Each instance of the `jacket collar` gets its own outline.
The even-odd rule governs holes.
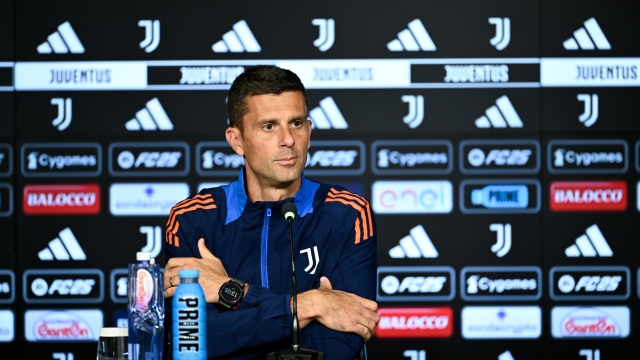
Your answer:
[[[262,209],[266,204],[270,204],[274,207],[280,208],[283,204],[292,200],[296,206],[298,211],[298,216],[303,217],[308,214],[313,212],[313,201],[320,184],[305,178],[304,171],[301,175],[302,179],[300,189],[294,194],[293,198],[290,198],[275,202],[258,202],[254,203],[249,200],[245,188],[245,170],[243,166],[240,172],[239,176],[237,180],[221,188],[226,192],[227,210],[225,225],[238,219],[243,212],[252,210],[256,208]]]

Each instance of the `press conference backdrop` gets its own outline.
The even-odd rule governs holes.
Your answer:
[[[315,180],[343,185],[369,199],[378,224],[378,261],[377,298],[381,320],[375,336],[368,345],[370,359],[629,359],[637,357],[640,249],[637,238],[640,203],[640,124],[638,120],[640,29],[634,2],[576,1],[318,1],[301,3],[190,1],[0,1],[0,351],[2,359],[87,359],[95,356],[98,328],[126,324],[126,267],[139,250],[150,251],[163,264],[164,227],[171,205],[203,188],[234,181],[243,162],[225,143],[227,90],[235,77],[254,64],[273,64],[296,71],[308,90],[309,114],[315,126],[305,174]],[[309,271],[315,260],[308,251],[297,254],[297,271]]]

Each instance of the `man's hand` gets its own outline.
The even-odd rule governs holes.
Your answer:
[[[333,290],[330,282],[326,277],[322,277],[320,287],[316,290],[311,290],[303,293],[298,296],[298,314],[300,322],[300,327],[303,328],[312,321],[316,320],[328,328],[336,331],[345,332],[352,332],[358,334],[367,342],[374,334],[376,327],[379,321],[379,316],[376,311],[378,307],[376,302],[362,298],[356,295],[338,290]]]
[[[176,291],[177,285],[180,283],[179,274],[180,269],[195,269],[199,270],[199,282],[204,292],[207,303],[218,303],[218,292],[222,284],[223,284],[231,279],[227,274],[221,261],[211,253],[204,243],[204,239],[199,239],[198,244],[199,251],[202,259],[190,258],[174,258],[170,259],[166,266],[164,276],[164,294],[165,298],[172,297]]]

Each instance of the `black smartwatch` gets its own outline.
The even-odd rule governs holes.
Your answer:
[[[232,310],[236,310],[243,298],[244,294],[244,289],[245,283],[237,279],[232,278],[232,279],[225,283],[221,286],[218,293],[219,299],[219,304],[228,309]]]

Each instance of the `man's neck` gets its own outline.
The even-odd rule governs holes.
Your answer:
[[[261,201],[262,202],[271,202],[278,201],[293,197],[298,190],[300,189],[301,185],[302,176],[301,176],[290,184],[286,184],[282,186],[275,186],[271,184],[262,183],[255,175],[250,172],[245,172],[245,185],[248,198],[253,202]]]

